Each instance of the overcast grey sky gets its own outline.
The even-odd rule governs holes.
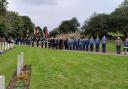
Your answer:
[[[8,0],[9,2],[8,9],[11,10],[19,12],[20,15],[26,15],[30,17],[35,24],[41,26],[41,27],[48,26],[49,30],[51,30],[59,25],[63,20],[70,19],[73,17],[77,17],[80,23],[82,23],[94,13],[94,12],[99,13],[108,13],[112,12],[115,8],[119,6],[119,4],[124,0]]]

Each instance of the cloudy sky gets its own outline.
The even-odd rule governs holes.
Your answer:
[[[112,12],[115,8],[119,6],[119,4],[124,0],[8,0],[9,2],[9,4],[8,9],[11,10],[19,12],[20,15],[26,15],[30,17],[35,24],[41,26],[41,27],[48,26],[49,30],[51,30],[59,25],[63,20],[70,19],[73,17],[77,17],[80,23],[82,23],[88,18],[95,12],[100,13],[108,13]]]

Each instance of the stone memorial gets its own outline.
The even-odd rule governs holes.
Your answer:
[[[0,76],[0,89],[5,89],[5,76]]]

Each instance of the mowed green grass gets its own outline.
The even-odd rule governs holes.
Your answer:
[[[128,56],[121,56],[107,55],[103,55],[99,54],[99,55],[93,53],[79,52],[65,51],[53,50],[37,48],[21,47],[17,46],[14,50],[10,51],[3,55],[0,55],[0,74],[7,76],[6,77],[6,85],[7,85],[13,74],[16,69],[16,62],[17,56],[20,52],[24,52],[25,54],[25,64],[29,64],[32,65],[31,85],[30,89],[128,89]]]

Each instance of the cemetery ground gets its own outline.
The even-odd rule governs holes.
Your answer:
[[[5,75],[6,77],[6,87],[9,82],[12,77],[12,76],[16,70],[17,56],[19,53],[24,52],[25,62],[25,64],[30,65],[32,65],[32,71],[30,89],[128,89],[128,56],[117,56],[106,54],[106,55],[91,53],[81,52],[77,52],[58,50],[54,50],[37,48],[33,48],[25,46],[17,46],[16,48],[2,55],[0,55],[0,75]],[[110,49],[114,51],[114,47],[110,46],[112,47],[107,48]]]

